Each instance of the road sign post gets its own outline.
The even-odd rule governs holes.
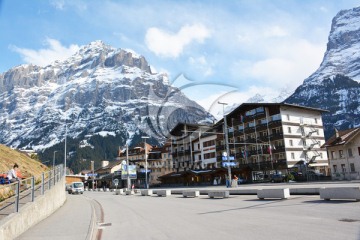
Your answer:
[[[119,185],[119,180],[118,179],[114,179],[113,182],[117,190],[118,183]]]

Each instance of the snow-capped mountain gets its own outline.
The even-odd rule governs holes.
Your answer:
[[[324,115],[325,128],[327,137],[333,134],[334,128],[343,129],[360,126],[360,83],[360,20],[360,7],[341,11],[333,18],[330,34],[328,40],[327,49],[320,67],[309,77],[296,90],[285,102],[320,108],[329,110],[329,113]]]
[[[38,150],[46,149],[64,140],[65,134],[70,138],[88,135],[113,136],[122,135],[124,140],[130,143],[135,135],[146,134],[160,141],[164,140],[164,136],[179,122],[206,122],[211,123],[214,119],[201,106],[190,100],[176,88],[169,85],[167,75],[163,73],[153,73],[146,59],[130,50],[116,49],[98,40],[82,47],[76,54],[64,61],[57,61],[45,67],[30,65],[23,65],[15,67],[0,75],[0,143],[15,147],[32,147]]]

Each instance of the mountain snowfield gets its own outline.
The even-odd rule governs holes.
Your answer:
[[[63,141],[66,135],[71,138],[81,137],[85,135],[122,135],[124,140],[130,143],[135,135],[148,134],[161,142],[171,128],[175,126],[178,121],[210,123],[215,119],[200,106],[187,98],[176,88],[169,85],[166,74],[162,73],[152,73],[151,68],[144,57],[137,54],[130,50],[116,49],[109,46],[100,41],[96,41],[82,47],[76,54],[64,61],[57,61],[45,67],[30,65],[22,65],[11,69],[0,75],[0,142],[13,147],[30,147],[36,150],[43,150]]]
[[[360,126],[360,52],[360,6],[352,9],[340,11],[333,19],[330,34],[328,40],[327,49],[320,67],[299,86],[296,90],[285,102],[320,108],[328,110],[330,112],[324,115],[325,132],[327,137],[331,136],[334,132],[334,128],[343,129]]]
[[[305,83],[316,83],[321,84],[322,80],[339,74],[344,75],[354,80],[360,81],[360,41],[359,37],[360,29],[360,7],[359,7],[348,10],[342,10],[333,18],[330,34],[328,40],[327,49],[322,62],[318,70],[305,80]]]

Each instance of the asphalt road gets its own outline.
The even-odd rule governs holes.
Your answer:
[[[94,239],[215,239],[275,239],[279,240],[298,239],[337,240],[341,239],[354,240],[360,240],[360,202],[339,200],[324,201],[320,199],[318,195],[296,195],[287,200],[258,200],[256,195],[232,195],[227,199],[210,199],[205,194],[197,198],[184,198],[180,195],[174,195],[166,197],[132,195],[128,196],[116,195],[111,192],[85,192],[84,195],[69,196],[65,205],[51,216],[22,235],[17,239],[90,239],[92,230]]]

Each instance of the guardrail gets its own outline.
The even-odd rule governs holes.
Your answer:
[[[360,180],[360,172],[340,172],[338,173],[332,173],[332,175],[331,176],[333,180]]]
[[[63,164],[57,166],[53,169],[49,171],[44,172],[40,175],[31,177],[9,184],[0,185],[0,192],[5,198],[0,200],[0,215],[4,216],[14,212],[19,212],[21,206],[29,202],[34,202],[36,197],[43,195],[47,191],[51,189],[56,183],[60,181],[64,173],[63,168]]]

